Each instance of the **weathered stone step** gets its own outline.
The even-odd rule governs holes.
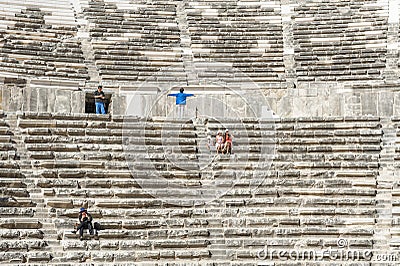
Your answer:
[[[7,219],[1,218],[0,221],[0,228],[15,229],[39,229],[43,227],[43,225],[40,220],[36,219],[28,218],[21,218]]]

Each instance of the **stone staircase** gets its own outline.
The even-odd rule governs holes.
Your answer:
[[[186,7],[188,1],[179,1],[177,4],[177,14],[178,26],[180,30],[180,37],[182,49],[183,51],[182,56],[183,62],[187,76],[188,85],[198,85],[199,83],[198,77],[196,71],[194,67],[194,59],[193,52],[191,48],[191,39],[189,31],[189,27],[187,19]]]

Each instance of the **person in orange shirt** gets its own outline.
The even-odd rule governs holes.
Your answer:
[[[223,153],[231,154],[232,152],[232,141],[233,137],[230,133],[229,135],[229,130],[227,129],[226,128],[225,133],[223,139],[224,144]]]

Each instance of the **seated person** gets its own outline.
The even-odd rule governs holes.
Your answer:
[[[219,131],[218,132],[216,136],[216,153],[218,154],[220,151],[222,154],[224,146],[224,145],[222,133],[223,132]]]
[[[91,234],[92,236],[94,232],[92,223],[93,219],[90,213],[88,213],[86,209],[82,207],[83,208],[80,208],[79,216],[78,218],[80,223],[77,227],[76,230],[72,231],[75,234],[78,230],[80,235],[80,240],[83,240],[83,230],[85,229],[89,229],[90,236]]]
[[[224,144],[223,153],[231,154],[232,152],[232,141],[233,137],[230,133],[229,135],[229,130],[227,129],[226,128],[225,133],[223,139]]]

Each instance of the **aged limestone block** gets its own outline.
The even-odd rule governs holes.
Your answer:
[[[0,207],[33,207],[37,205],[29,199],[17,199],[13,197],[4,197],[0,198]]]
[[[111,241],[105,240],[107,241],[100,241],[100,246],[101,250],[118,250],[119,248],[119,241]]]
[[[3,207],[1,208],[0,209],[0,217],[11,216],[20,216],[29,217],[33,217],[35,212],[32,208],[25,208],[7,207]]]
[[[101,239],[123,239],[129,237],[129,233],[127,231],[121,230],[114,230],[108,229],[106,230],[102,230],[100,235],[99,235]]]
[[[176,255],[176,253],[175,255],[176,251],[170,250],[160,250],[160,259],[174,259]]]
[[[114,260],[114,253],[96,252],[92,252],[91,255],[92,261],[97,262],[113,262]]]
[[[4,197],[29,197],[29,192],[26,190],[28,189],[20,188],[0,188],[0,192],[3,196]]]
[[[69,240],[67,241],[63,241],[62,247],[63,245],[63,250],[66,251],[81,250],[79,251],[86,250],[87,248],[87,243],[84,241],[73,241]]]
[[[51,261],[52,257],[50,253],[48,252],[29,252],[31,253],[27,253],[26,258],[27,256],[27,262],[47,262]]]
[[[15,239],[19,238],[20,234],[21,233],[17,230],[11,229],[0,229],[0,238],[3,239]]]
[[[47,201],[47,205],[53,207],[57,208],[70,209],[74,207],[72,200],[64,199],[51,199]]]
[[[200,259],[211,258],[211,254],[209,251],[205,250],[177,250],[175,253],[176,258],[183,259]]]
[[[11,219],[7,220],[1,220],[0,222],[0,226],[1,228],[16,229],[37,229],[42,228],[42,222],[41,224],[38,220],[32,219]]]
[[[0,261],[8,263],[25,263],[27,262],[27,258],[25,254],[26,253],[18,252],[0,252]]]
[[[131,250],[144,249],[148,249],[152,246],[152,242],[148,240],[121,240],[120,243],[120,250]]]
[[[129,230],[136,229],[156,228],[158,228],[162,226],[162,224],[160,220],[137,220],[135,221],[124,221],[122,225],[122,227]]]

